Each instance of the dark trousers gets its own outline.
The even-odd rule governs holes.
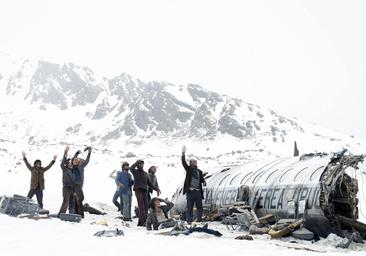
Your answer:
[[[139,211],[139,215],[138,226],[145,226],[145,222],[147,217],[147,209],[148,211],[147,202],[147,191],[142,189],[136,189],[135,191],[135,195],[137,200]]]
[[[119,191],[117,190],[114,195],[112,201],[113,203],[119,210],[120,211],[122,212],[123,206],[122,197],[120,195]]]
[[[66,213],[67,209],[69,205],[70,198],[73,194],[74,193],[72,188],[65,186],[63,186],[63,200],[59,213]]]
[[[151,196],[152,193],[148,192],[147,195],[147,206],[150,207],[151,199],[152,199]]]
[[[82,185],[76,185],[74,189],[75,197],[75,203],[76,201],[75,208],[75,213],[81,215],[83,219],[84,217],[84,213],[83,204],[84,196],[83,192]]]
[[[38,203],[40,208],[43,209],[43,192],[40,188],[39,186],[36,188],[30,189],[30,191],[28,193],[27,197],[31,199],[35,194],[37,198],[37,203]]]
[[[193,208],[195,204],[197,211],[197,221],[202,221],[203,206],[202,205],[202,195],[200,191],[192,190],[194,191],[188,191],[186,195],[187,199],[187,220],[188,222],[192,222],[193,220]]]

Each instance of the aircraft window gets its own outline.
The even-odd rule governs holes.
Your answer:
[[[252,182],[252,184],[254,184],[256,180],[259,176],[262,176],[260,175],[267,171],[269,170],[264,170],[262,171],[256,175]]]
[[[231,174],[228,174],[220,181],[219,186],[223,183],[222,182]]]
[[[288,170],[283,173],[280,178],[279,181],[282,182],[282,180],[285,175],[286,174],[292,170],[294,170],[292,168]]]
[[[182,187],[179,191],[179,194],[182,192],[183,188]]]
[[[271,166],[271,167],[264,171],[262,171],[253,179],[252,183],[253,185],[256,181],[256,180],[261,178],[264,174],[270,170],[275,166],[280,164],[281,163],[285,161],[286,160],[281,160],[276,162],[275,160],[275,164]]]
[[[212,175],[207,175],[205,178],[206,180],[212,177]]]
[[[250,172],[244,176],[241,181],[240,184],[243,184],[244,179],[249,176],[249,175],[253,173],[254,172]]]
[[[325,167],[323,166],[322,166],[318,168],[311,174],[310,179],[312,181],[314,177],[315,173],[319,172],[318,171],[323,169]]]
[[[276,169],[276,170],[269,174],[265,181],[267,183],[270,177],[272,177],[273,174],[279,171],[279,169]]]
[[[222,170],[221,173],[225,172],[229,170],[230,170],[230,168],[226,168]]]
[[[294,178],[294,181],[296,181],[296,180],[300,173],[301,173],[305,170],[309,168],[307,167],[298,172]]]
[[[237,178],[240,174],[241,173],[239,173],[233,177],[230,182],[230,186],[236,177]]]

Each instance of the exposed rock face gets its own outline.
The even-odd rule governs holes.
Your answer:
[[[123,136],[134,138],[139,137],[144,139],[151,138],[157,138],[169,136],[173,138],[193,138],[201,140],[214,140],[220,135],[230,136],[240,140],[244,140],[266,136],[275,142],[285,142],[289,131],[304,132],[303,128],[295,121],[281,116],[272,111],[264,109],[237,99],[206,90],[198,85],[177,86],[164,82],[150,82],[146,83],[127,74],[123,73],[111,79],[96,76],[91,69],[68,63],[60,65],[42,61],[35,62],[24,61],[7,76],[1,75],[0,85],[6,85],[6,96],[19,96],[31,104],[39,104],[38,108],[43,111],[50,111],[51,106],[70,112],[82,109],[84,118],[102,123],[107,127],[103,134],[94,134],[91,130],[87,132],[80,127],[65,127],[67,134],[75,134],[89,136],[92,141],[100,140],[106,143],[111,140],[116,140]]]

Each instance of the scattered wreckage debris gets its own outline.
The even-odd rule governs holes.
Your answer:
[[[281,219],[276,222],[274,215],[270,214],[265,215],[260,218],[257,217],[254,211],[250,209],[250,206],[241,206],[237,207],[232,207],[230,211],[233,213],[229,216],[227,216],[223,219],[222,224],[226,225],[228,229],[236,230],[239,226],[240,230],[244,230],[248,231],[252,235],[256,235],[269,234],[273,240],[274,239],[279,238],[287,236],[291,234],[296,230],[300,228],[303,223],[302,219],[298,220],[294,219]],[[305,237],[305,235],[298,231],[297,236],[300,237]],[[311,235],[308,232],[306,238]],[[314,237],[313,233],[309,231],[312,235]]]
[[[24,196],[19,195],[15,195],[11,197],[7,196],[0,197],[0,213],[9,215],[13,217],[26,218],[35,220],[39,220],[53,218],[58,218],[64,221],[75,222],[81,222],[81,215],[75,214],[59,213],[61,214],[51,214],[47,209],[41,209],[35,201]],[[95,215],[104,215],[107,214],[93,207],[88,204],[84,204],[84,209],[85,211]]]
[[[63,213],[59,213],[61,214],[58,214],[58,218],[63,221],[73,222],[78,223],[82,220],[82,216],[78,214]]]
[[[235,240],[250,240],[248,241],[254,240],[252,236],[248,235],[243,235],[235,237]]]
[[[358,191],[358,181],[348,174],[354,170],[358,170],[366,155],[352,155],[345,150],[341,152],[330,154],[323,153],[309,154],[298,157],[281,158],[270,161],[256,161],[238,165],[218,167],[210,172],[206,179],[207,185],[204,189],[204,205],[211,211],[207,219],[222,219],[222,223],[229,229],[235,230],[239,228],[255,234],[260,233],[269,233],[273,239],[291,235],[297,239],[314,240],[333,234],[346,238],[357,237],[354,233],[358,232],[360,237],[366,240],[366,224],[357,221],[359,212],[357,195]],[[172,200],[175,205],[172,211],[174,215],[183,214],[186,208],[186,201],[180,186],[174,195]],[[359,241],[359,239],[352,239],[352,241]],[[285,222],[286,218],[292,221]]]
[[[113,237],[124,236],[124,234],[123,230],[121,230],[117,228],[116,230],[105,230],[99,231],[94,234],[94,236],[99,237]]]
[[[315,239],[314,233],[303,227],[299,228],[301,229],[296,230],[291,233],[291,236],[297,239],[311,241]]]
[[[52,218],[47,215],[31,214],[21,214],[16,217],[26,219],[39,220],[50,219]]]
[[[189,227],[186,226],[183,221],[178,221],[172,229],[167,231],[163,231],[156,234],[161,235],[172,236],[185,235],[189,235],[193,233],[203,233],[211,235],[218,237],[220,237],[223,235],[220,232],[212,229],[209,229],[207,223],[202,226],[199,226],[195,224],[193,224]]]
[[[6,196],[2,196],[0,199],[0,213],[10,215],[8,216],[16,217],[19,215],[23,214],[34,215],[38,215],[41,211],[39,210],[41,210],[38,204],[36,204],[33,200],[23,196],[19,195],[15,195],[11,197]]]
[[[288,244],[289,243],[284,244],[276,243],[272,243],[275,245],[279,247],[288,248],[286,249],[301,250],[313,252],[322,253],[327,253],[327,251],[315,249],[301,245],[296,244],[298,243],[294,243]]]
[[[272,239],[276,239],[290,235],[294,230],[298,229],[302,225],[303,221],[302,219],[298,220],[279,220],[275,225],[271,226],[271,227],[268,233],[271,237]]]

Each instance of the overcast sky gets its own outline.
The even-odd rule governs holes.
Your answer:
[[[0,50],[20,56],[40,58],[57,62],[69,61],[88,66],[110,78],[124,71],[144,80],[168,81],[177,84],[197,83],[209,89],[237,97],[275,110],[290,117],[294,116],[342,132],[366,138],[365,103],[366,83],[366,1],[339,0],[291,1],[249,1],[149,0],[114,1],[70,0],[55,1],[47,0],[0,0]]]

